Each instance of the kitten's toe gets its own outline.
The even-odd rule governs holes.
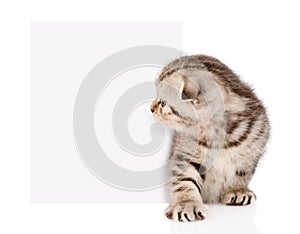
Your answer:
[[[256,195],[250,190],[246,189],[238,189],[236,190],[230,191],[226,193],[223,197],[221,201],[224,204],[234,206],[240,206],[252,204],[256,199]]]
[[[207,215],[207,210],[208,212],[207,206],[203,205],[205,204],[201,204],[194,207],[194,214],[197,220],[201,220],[205,219],[205,218]]]
[[[188,201],[190,202],[178,203],[177,203],[169,205],[165,212],[166,217],[172,220],[182,222],[188,222],[205,219],[205,218],[207,214],[207,207],[203,204],[197,201]]]

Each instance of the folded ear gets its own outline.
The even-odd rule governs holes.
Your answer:
[[[200,90],[199,85],[195,83],[195,82],[188,78],[185,78],[184,82],[184,86],[182,90],[182,96],[186,98],[183,99],[196,99],[199,94],[200,94]]]
[[[201,71],[196,71],[188,76],[189,84],[188,86],[186,81],[186,86],[184,90],[185,91],[186,90],[192,94],[191,98],[194,99],[207,103],[207,105],[209,105],[211,109],[219,111],[220,115],[223,115],[224,111],[224,104],[223,95],[224,91],[221,86],[217,83],[217,79],[216,78],[213,74],[209,72],[204,70],[199,70]]]

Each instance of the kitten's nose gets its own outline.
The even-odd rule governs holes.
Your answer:
[[[150,108],[150,109],[153,114],[157,106],[157,102],[158,101],[154,100],[151,105]]]

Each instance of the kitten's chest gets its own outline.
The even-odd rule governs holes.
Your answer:
[[[208,165],[204,165],[207,167],[207,172],[208,174],[212,174],[212,176],[218,176],[218,178],[224,181],[229,180],[236,177],[236,171],[246,166],[247,162],[247,158],[245,158],[236,153],[237,154],[232,154],[226,150],[220,150],[215,158]]]
[[[233,159],[233,158],[228,155],[227,155],[220,153],[220,155],[210,164],[212,165],[207,165],[208,167],[208,174],[210,174],[213,176],[217,176],[219,180],[224,180],[222,181],[230,180],[233,176],[234,178],[235,171],[237,166]]]
[[[209,203],[213,203],[218,202],[220,198],[220,194],[221,194],[229,187],[234,183],[235,179],[235,172],[237,167],[231,158],[232,157],[225,157],[221,155],[211,164],[213,165],[206,165],[207,169],[205,180],[203,184],[204,188],[203,198],[205,202]]]

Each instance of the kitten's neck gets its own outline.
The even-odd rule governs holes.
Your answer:
[[[176,130],[177,133],[182,134],[182,137],[192,139],[202,145],[207,147],[208,148],[221,148],[223,145],[226,135],[226,126],[225,119],[223,118],[216,118],[211,121],[209,123],[203,124],[201,120],[199,123],[195,125],[185,128],[181,130]]]

